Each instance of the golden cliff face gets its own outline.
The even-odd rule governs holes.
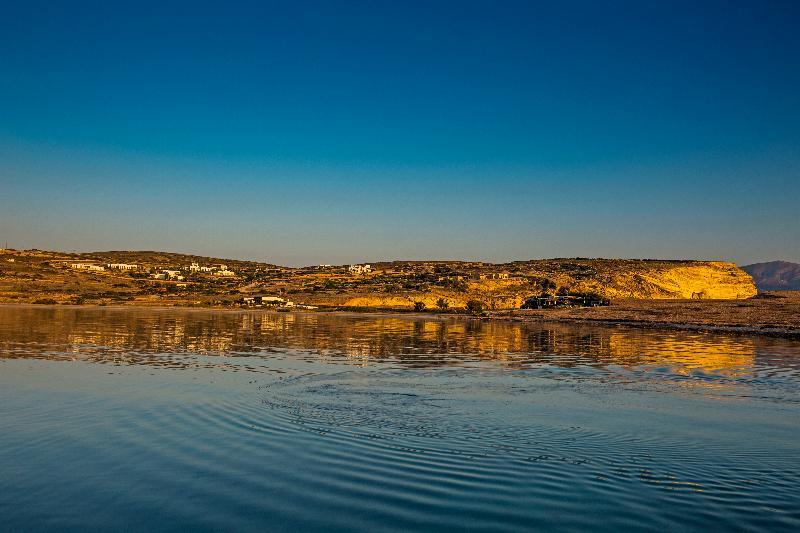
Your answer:
[[[610,283],[603,287],[598,287],[608,298],[675,299],[699,297],[706,299],[739,299],[753,297],[757,292],[751,276],[732,263],[720,262],[694,262],[692,263],[677,263],[673,266],[659,267],[651,269],[639,269],[635,272],[620,272],[612,276]]]
[[[532,272],[555,282],[559,289],[580,292],[596,292],[613,299],[627,298],[646,299],[742,299],[754,296],[757,292],[752,277],[732,263],[719,262],[608,260],[581,260],[581,264],[592,267],[591,275],[574,276],[569,270],[550,263],[539,265],[534,262]],[[412,292],[390,295],[377,292],[347,295],[339,301],[339,305],[370,307],[413,307],[414,302],[423,302],[428,309],[435,308],[438,298],[445,299],[451,308],[463,308],[470,299],[481,300],[489,309],[505,309],[519,307],[525,298],[538,293],[539,288],[533,285],[524,276],[501,281],[491,280],[470,281],[461,292],[438,287],[426,292]]]

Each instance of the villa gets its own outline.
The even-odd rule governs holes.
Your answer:
[[[348,268],[348,272],[355,274],[366,274],[371,273],[372,269],[370,264],[365,264],[363,265],[350,265]]]
[[[215,267],[202,266],[195,262],[191,264],[189,268],[190,272],[204,272],[209,273],[214,271]]]
[[[110,269],[125,270],[134,270],[138,268],[138,265],[134,264],[114,263],[110,264],[107,264],[106,267]]]
[[[104,271],[106,270],[105,266],[89,263],[73,263],[69,266],[74,269],[88,270],[91,271]]]

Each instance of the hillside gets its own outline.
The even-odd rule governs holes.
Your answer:
[[[420,301],[430,310],[443,302],[450,309],[463,308],[468,300],[479,300],[491,309],[517,308],[527,297],[544,293],[591,292],[610,298],[659,299],[725,299],[748,298],[757,293],[749,275],[731,263],[691,261],[595,259],[558,259],[523,261],[501,264],[453,261],[400,261],[376,263],[369,266],[324,266],[292,268],[263,263],[159,252],[118,251],[77,254],[31,250],[26,251],[4,250],[0,256],[0,302],[16,302],[219,306],[232,306],[244,296],[271,295],[313,306],[410,308]]]
[[[753,278],[759,291],[800,290],[800,264],[783,261],[772,261],[770,262],[758,263],[740,267],[745,271],[750,274]]]

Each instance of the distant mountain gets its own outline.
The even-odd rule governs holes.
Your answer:
[[[800,264],[784,261],[772,261],[770,262],[758,263],[741,267],[745,271],[753,277],[759,291],[786,290],[800,290]]]

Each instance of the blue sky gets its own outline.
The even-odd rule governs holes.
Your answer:
[[[96,2],[3,2],[0,27],[0,239],[12,246],[68,250],[157,249],[296,264],[432,258],[500,261],[545,257],[581,256],[727,259],[742,263],[775,259],[800,260],[800,3],[785,2],[309,2]]]

